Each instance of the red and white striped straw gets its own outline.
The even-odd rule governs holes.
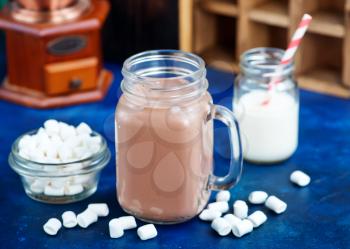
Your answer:
[[[299,24],[297,29],[293,35],[291,40],[286,51],[285,52],[280,62],[280,65],[285,65],[291,62],[293,59],[301,42],[301,41],[305,34],[311,22],[312,18],[309,14],[304,14],[300,23]],[[276,85],[281,82],[280,78],[278,77],[274,77],[270,82],[268,86],[269,91],[272,91]],[[276,74],[278,74],[278,71],[282,69],[279,66],[276,71]]]

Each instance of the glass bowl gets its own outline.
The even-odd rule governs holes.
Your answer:
[[[11,152],[9,156],[9,164],[14,171],[20,175],[26,195],[35,200],[48,203],[61,204],[74,202],[82,200],[92,195],[97,189],[101,171],[107,164],[112,156],[104,138],[98,132],[92,132],[91,136],[100,138],[101,145],[98,151],[87,158],[76,161],[64,163],[45,163],[32,161],[22,157],[19,153],[19,142],[24,136],[36,134],[37,130],[22,134],[13,144]]]

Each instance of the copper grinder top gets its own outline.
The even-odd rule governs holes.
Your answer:
[[[73,5],[76,0],[14,0],[19,3],[18,4],[24,8],[29,10],[40,11],[51,11],[60,9],[65,8],[71,5]]]
[[[11,3],[10,8],[13,18],[17,20],[22,22],[33,23],[59,23],[73,20],[81,16],[85,11],[89,9],[90,5],[90,0],[16,0]]]

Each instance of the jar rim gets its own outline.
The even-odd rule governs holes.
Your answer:
[[[251,75],[259,75],[262,77],[285,76],[292,74],[294,70],[294,63],[292,60],[285,64],[279,64],[285,52],[285,50],[279,48],[267,47],[259,47],[257,48],[249,49],[243,53],[240,57],[240,67],[242,71],[246,74]],[[270,59],[269,63],[263,63]]]
[[[149,60],[153,60],[169,58],[171,57],[179,61],[183,61],[193,65],[197,67],[197,70],[187,73],[183,75],[166,78],[168,79],[179,80],[184,79],[188,77],[196,78],[200,78],[205,70],[205,63],[203,59],[194,53],[181,51],[182,50],[168,49],[161,49],[159,50],[150,50],[138,53],[128,58],[123,64],[122,73],[125,78],[129,78],[133,80],[140,80],[155,81],[160,79],[160,78],[141,75],[130,71],[130,67],[135,64],[142,62],[147,59]]]
[[[104,139],[102,135],[95,131],[92,132],[92,134],[101,138],[101,146],[99,150],[93,154],[88,157],[81,159],[73,161],[62,163],[54,163],[38,162],[22,157],[19,153],[18,148],[19,142],[23,137],[27,135],[31,135],[35,134],[38,130],[33,130],[23,134],[17,138],[14,142],[11,147],[11,152],[9,156],[9,163],[12,169],[21,175],[37,175],[49,177],[56,176],[54,177],[75,175],[84,174],[104,168],[109,161],[111,156],[106,140]],[[49,172],[42,169],[43,166],[52,168],[60,166],[63,167],[68,167],[80,163],[89,163],[87,162],[91,162],[91,163],[77,171],[71,171],[57,174],[58,170],[53,170]]]

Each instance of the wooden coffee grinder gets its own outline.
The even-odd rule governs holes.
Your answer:
[[[109,11],[109,3],[105,0],[16,0],[9,2],[0,14],[0,28],[5,30],[6,34],[7,58],[8,75],[0,87],[0,98],[27,106],[38,108],[50,108],[100,100],[105,96],[112,80],[112,73],[102,68],[100,40],[100,33],[102,26]]]

